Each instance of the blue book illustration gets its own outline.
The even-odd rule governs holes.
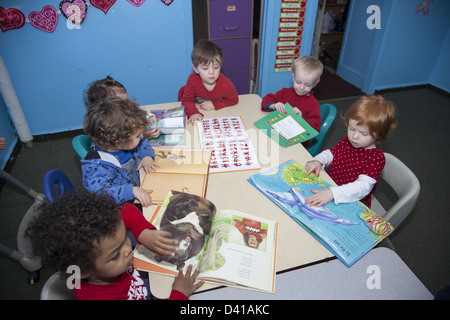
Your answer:
[[[306,175],[306,169],[301,165],[291,160],[279,166],[251,176],[248,181],[261,192],[278,206],[345,264],[349,267],[390,234],[394,229],[389,223],[362,203],[358,202],[336,204],[332,202],[320,207],[313,207],[305,204],[305,199],[314,193],[310,189],[320,190],[328,188],[332,185],[314,174]]]

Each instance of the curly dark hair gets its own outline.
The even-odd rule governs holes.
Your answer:
[[[84,119],[84,130],[91,139],[95,145],[104,150],[111,147],[115,147],[117,143],[127,143],[132,139],[137,130],[144,129],[148,124],[147,114],[144,110],[140,108],[138,104],[128,99],[123,99],[114,96],[110,96],[89,108]]]
[[[86,107],[88,107],[99,102],[109,96],[114,96],[119,93],[125,94],[127,93],[126,89],[120,82],[109,76],[101,80],[97,80],[89,84],[88,88],[84,92],[84,97],[83,97]]]
[[[41,257],[43,264],[53,268],[65,275],[70,265],[77,265],[82,272],[92,271],[99,253],[96,249],[96,244],[105,237],[110,237],[114,235],[121,220],[118,207],[114,199],[108,195],[101,193],[90,193],[83,188],[78,191],[66,194],[59,199],[52,203],[44,203],[40,208],[39,214],[31,221],[25,234],[32,240],[34,254]]]

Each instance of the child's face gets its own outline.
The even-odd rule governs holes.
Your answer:
[[[202,81],[205,85],[206,86],[210,86],[215,84],[218,79],[220,75],[221,65],[217,60],[214,60],[207,64],[204,63],[200,64],[196,67],[193,66],[194,71],[199,75]]]
[[[319,81],[319,77],[318,72],[312,72],[308,74],[301,69],[299,67],[294,74],[293,72],[293,87],[297,95],[301,96],[308,95],[315,86]]]
[[[376,140],[370,133],[367,126],[363,125],[364,126],[358,126],[356,120],[350,119],[349,121],[348,128],[347,132],[348,138],[353,147],[356,148],[370,149],[375,147],[375,142]]]
[[[143,131],[142,129],[138,129],[132,134],[131,139],[130,141],[121,143],[117,143],[116,146],[119,150],[131,150],[137,147],[143,135]]]
[[[132,266],[133,258],[133,254],[131,242],[127,235],[125,225],[121,219],[115,234],[111,237],[106,237],[100,240],[96,245],[96,249],[100,252],[95,262],[95,269],[84,276],[86,280],[92,283],[110,283],[116,280],[118,276],[119,276],[125,272]]]

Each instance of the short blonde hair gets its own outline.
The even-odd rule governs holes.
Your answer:
[[[370,134],[375,138],[378,143],[385,141],[394,128],[398,127],[395,119],[396,109],[395,104],[378,95],[365,95],[354,102],[345,114],[343,118],[347,127],[348,127],[350,119],[355,120],[358,126],[367,126]]]
[[[317,58],[310,56],[303,56],[294,60],[294,61],[291,66],[293,74],[294,73],[301,68],[305,73],[310,74],[313,72],[317,72],[318,74],[318,79],[316,80],[320,80],[320,76],[322,75],[323,71],[323,65]]]

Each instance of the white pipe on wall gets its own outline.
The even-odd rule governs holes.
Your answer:
[[[29,146],[32,144],[33,138],[19,101],[13,86],[9,75],[3,60],[0,53],[0,92],[4,100],[15,127],[18,133],[19,137],[21,141]]]

